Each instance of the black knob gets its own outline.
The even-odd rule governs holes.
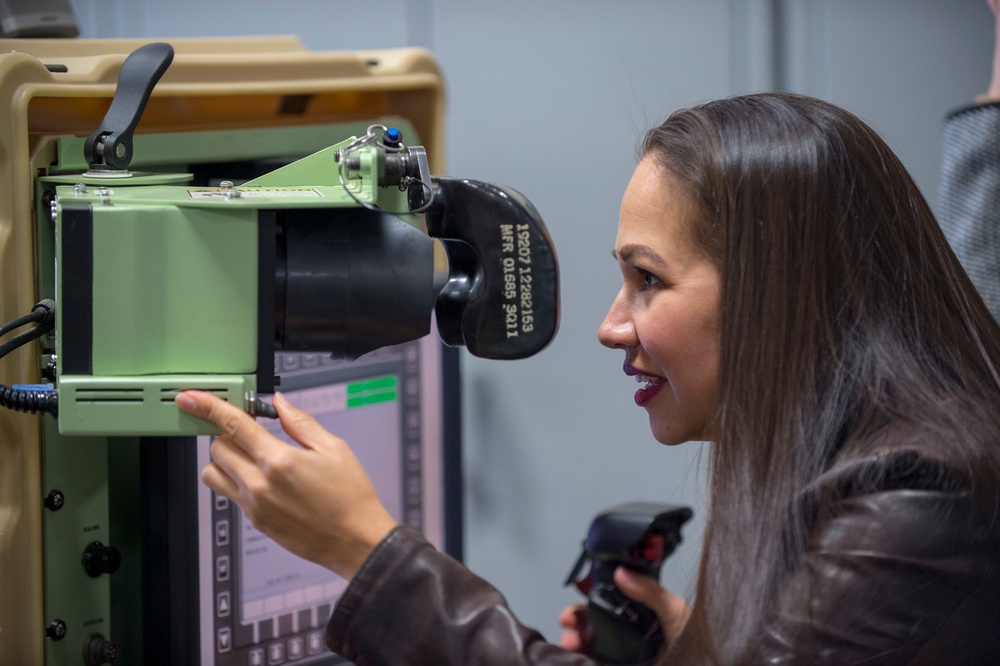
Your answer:
[[[121,562],[121,557],[120,553],[116,548],[108,546],[104,546],[100,541],[95,541],[88,546],[84,553],[82,562],[88,575],[92,577],[97,577],[104,573],[111,574],[116,572],[120,566]]]
[[[67,629],[65,622],[59,619],[55,619],[50,623],[46,629],[46,636],[54,641],[59,641],[65,638]]]
[[[99,666],[103,664],[115,663],[120,655],[120,650],[117,644],[111,642],[106,639],[100,634],[91,634],[86,640],[84,644],[83,655],[85,666]]]
[[[44,504],[47,508],[53,511],[58,511],[64,506],[65,498],[62,492],[58,490],[51,490],[45,499]]]

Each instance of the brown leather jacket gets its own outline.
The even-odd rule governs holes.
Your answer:
[[[1000,664],[1000,506],[974,502],[971,492],[944,484],[887,484],[842,497],[813,529],[803,561],[784,586],[771,621],[762,630],[752,664]],[[474,664],[516,664],[577,665],[595,662],[545,642],[541,634],[519,623],[498,591],[446,555],[439,553],[411,529],[399,527],[386,538],[364,564],[336,608],[327,628],[328,647],[361,666],[415,664],[468,666]]]

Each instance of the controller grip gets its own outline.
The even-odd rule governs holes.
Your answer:
[[[437,297],[436,312],[439,332],[443,341],[450,346],[465,345],[474,356],[494,359],[516,359],[528,357],[544,349],[553,339],[559,325],[559,296],[557,259],[551,239],[537,210],[523,195],[513,189],[473,180],[438,177],[433,180],[433,202],[426,212],[427,233],[442,242],[449,260],[449,280]]]
[[[621,562],[601,562],[594,565],[592,587],[588,596],[588,610],[591,633],[588,654],[603,664],[638,666],[653,663],[665,645],[665,637],[658,618],[652,609],[625,596],[613,581],[613,572]],[[645,574],[658,576],[658,571],[641,571]]]
[[[626,608],[611,605],[592,599],[588,602],[588,611],[592,632],[588,654],[603,664],[618,666],[644,666],[653,664],[666,644],[664,633],[654,612],[646,606],[634,601],[629,601]]]
[[[681,542],[681,526],[692,517],[692,511],[687,507],[637,502],[623,505],[600,513],[592,522],[581,553],[564,584],[574,584],[588,598],[586,622],[578,618],[578,627],[585,652],[600,662],[620,666],[640,666],[654,663],[666,645],[666,639],[658,618],[652,609],[625,596],[614,582],[614,572],[620,565],[638,573],[658,579],[662,565]],[[579,577],[589,561],[590,569],[585,577]]]

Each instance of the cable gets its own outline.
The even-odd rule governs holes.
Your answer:
[[[0,345],[0,358],[2,358],[11,352],[27,343],[40,337],[52,331],[54,327],[54,322],[50,322],[45,324],[39,325],[30,330],[21,333]]]
[[[0,338],[13,330],[29,323],[37,322],[39,315],[33,311],[32,313],[21,317],[10,322],[0,327]]]
[[[58,417],[58,393],[53,390],[27,390],[0,384],[0,406],[20,412],[31,413],[45,412]]]
[[[8,323],[0,327],[0,338],[13,330],[29,323],[46,323],[54,318],[55,305],[53,301],[45,299],[34,306],[32,312]]]
[[[0,328],[0,336],[29,323],[36,322],[36,326],[30,330],[22,332],[0,345],[0,359],[22,346],[52,331],[55,326],[55,303],[46,299],[36,304],[31,313],[10,322]],[[53,390],[27,389],[16,387],[8,387],[0,382],[0,406],[18,411],[31,413],[44,412],[57,416],[58,412],[58,393]]]

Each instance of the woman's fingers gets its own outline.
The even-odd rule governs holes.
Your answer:
[[[560,635],[560,646],[569,651],[576,652],[584,652],[588,650],[592,639],[592,629],[585,604],[575,604],[563,609],[559,616],[559,625],[570,630]]]
[[[574,604],[563,609],[560,613],[558,619],[559,626],[570,629],[576,629],[578,624],[578,612],[585,608],[585,604]]]
[[[274,402],[282,427],[301,447],[294,446],[273,436],[239,408],[209,394],[196,391],[185,391],[175,399],[181,410],[215,423],[224,433],[212,442],[212,461],[202,472],[206,484],[235,502],[256,528],[293,553],[326,567],[346,578],[352,577],[375,547],[397,524],[381,503],[367,474],[346,443],[326,430],[310,415],[291,406],[283,396],[276,394]]]
[[[650,576],[638,574],[624,567],[619,567],[614,574],[615,582],[624,594],[630,598],[656,610],[658,606],[662,604],[666,590],[659,585],[658,581]]]
[[[260,448],[265,445],[272,439],[265,429],[258,424],[243,410],[213,395],[201,391],[189,390],[181,393],[175,398],[176,405],[183,411],[213,423],[222,430],[224,437],[233,442],[246,452],[252,459],[257,460]]]
[[[213,462],[207,465],[202,471],[201,479],[206,486],[217,493],[226,497],[232,501],[235,501],[240,492],[237,484],[220,466]]]
[[[237,492],[247,489],[261,473],[259,466],[239,444],[226,436],[221,436],[212,441],[210,448],[211,464],[229,479],[232,483],[232,488]]]
[[[335,436],[318,423],[312,415],[293,406],[282,393],[276,393],[272,402],[278,414],[282,428],[290,437],[304,448],[311,450],[315,450],[319,448],[334,448],[344,445],[343,440]]]
[[[647,606],[656,613],[669,640],[678,635],[686,623],[690,614],[690,608],[684,599],[661,587],[656,579],[631,571],[624,567],[619,567],[614,574],[614,581],[619,588],[626,596]]]
[[[577,632],[564,632],[560,637],[560,647],[568,651],[575,652],[582,652],[583,646],[580,636]]]

